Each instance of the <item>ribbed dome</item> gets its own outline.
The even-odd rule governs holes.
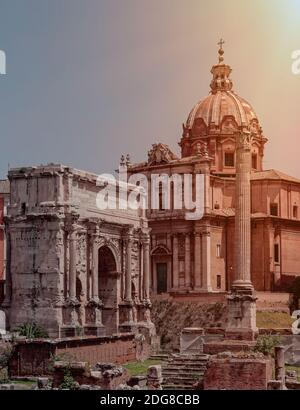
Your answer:
[[[214,93],[212,93],[194,106],[189,115],[186,124],[186,129],[192,129],[194,124],[197,119],[202,119],[207,127],[213,125],[217,127],[221,126],[221,125],[225,116],[232,116],[235,120],[238,126],[250,126],[253,120],[257,120],[257,117],[251,105],[246,101],[231,90],[219,90]]]
[[[179,143],[181,150],[181,157],[185,158],[198,155],[200,149],[207,146],[209,156],[212,158],[211,167],[211,172],[219,173],[234,174],[235,170],[235,164],[236,142],[237,133],[244,132],[251,132],[251,140],[252,168],[261,171],[264,152],[264,145],[267,141],[263,134],[263,132],[254,110],[250,104],[233,91],[233,82],[230,77],[232,70],[230,66],[224,63],[224,52],[223,48],[224,40],[219,41],[220,48],[218,52],[219,56],[219,62],[211,67],[212,79],[210,85],[211,91],[209,95],[196,104],[190,112],[187,121],[183,125],[183,130],[182,137]]]

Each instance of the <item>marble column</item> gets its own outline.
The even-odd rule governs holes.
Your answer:
[[[98,302],[99,300],[99,286],[98,282],[99,278],[98,269],[98,244],[96,240],[96,236],[94,233],[92,236],[93,241],[92,246],[92,285],[91,283],[92,293],[91,291],[92,299],[93,301]]]
[[[196,290],[196,291],[201,289],[201,237],[200,232],[195,232],[194,235],[194,290]]]
[[[150,299],[149,289],[150,285],[150,239],[146,237],[143,241],[143,296],[146,301],[149,301]]]
[[[202,232],[202,290],[206,292],[210,292],[212,291],[211,282],[211,243],[210,228],[207,226]]]
[[[133,239],[132,237],[128,237],[126,241],[126,262],[125,283],[125,300],[131,303],[132,299],[132,279],[131,275],[132,257],[132,247]]]
[[[102,303],[99,297],[99,274],[98,270],[99,246],[98,240],[99,240],[99,227],[94,227],[89,231],[90,241],[90,256],[91,260],[88,266],[92,267],[91,268],[90,294],[90,298],[86,305],[87,312],[86,310],[87,319],[85,325],[85,333],[88,335],[97,335],[97,336],[105,334],[105,328],[102,323]]]
[[[192,288],[191,287],[191,258],[190,239],[190,233],[187,233],[185,236],[185,287],[188,289]]]
[[[236,134],[236,177],[235,214],[235,279],[232,285],[231,293],[228,297],[228,316],[226,334],[226,338],[253,340],[257,331],[256,324],[256,299],[253,286],[251,282],[250,264],[251,226],[251,199],[250,195],[251,153],[251,139],[250,132],[246,131],[242,131]]]
[[[235,279],[233,283],[233,288],[246,288],[253,289],[253,286],[251,282],[250,265],[251,223],[251,210],[250,187],[251,159],[251,149],[250,134],[245,132],[237,135],[236,164],[236,177],[235,210]]]
[[[176,234],[174,234],[173,237],[173,280],[173,288],[174,290],[178,290],[179,286],[179,268],[178,249],[178,238]]]
[[[69,299],[73,301],[76,301],[76,250],[77,232],[73,229],[69,234]]]

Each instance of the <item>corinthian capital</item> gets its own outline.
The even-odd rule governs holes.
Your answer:
[[[237,149],[243,149],[247,150],[251,149],[252,135],[250,131],[248,130],[243,130],[236,133],[236,143]]]

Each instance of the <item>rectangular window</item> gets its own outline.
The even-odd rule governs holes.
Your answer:
[[[298,218],[298,206],[294,205],[293,208],[293,218]]]
[[[271,203],[270,206],[270,214],[273,216],[278,216],[278,204],[274,203]]]
[[[221,289],[221,275],[217,275],[217,289]]]
[[[275,263],[279,263],[280,262],[279,249],[279,244],[274,244],[274,261]]]
[[[257,154],[252,154],[252,169],[257,169]]]
[[[234,153],[232,152],[226,152],[224,156],[224,160],[226,168],[227,167],[234,167],[235,163],[234,158]]]
[[[216,257],[219,258],[221,257],[221,246],[222,245],[218,244],[216,246]]]

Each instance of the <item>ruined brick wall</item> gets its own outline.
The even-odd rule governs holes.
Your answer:
[[[272,379],[272,365],[271,360],[262,358],[260,359],[251,358],[247,359],[241,358],[227,358],[223,359],[219,358],[212,358],[206,371],[204,377],[204,390],[266,390],[268,381]]]
[[[56,355],[59,355],[67,353],[72,355],[77,361],[87,361],[90,365],[94,365],[98,362],[108,362],[120,364],[136,360],[136,345],[133,334],[128,336],[99,338],[78,340],[72,340],[67,343],[61,342],[56,345]]]
[[[76,361],[86,361],[92,366],[99,362],[109,362],[119,364],[136,360],[136,343],[133,334],[107,337],[95,337],[77,338],[53,341],[42,340],[30,341],[21,341],[16,345],[9,364],[9,372],[11,377],[16,376],[41,376],[51,374],[54,358],[67,354]]]
[[[254,348],[255,342],[249,342],[248,341],[246,345],[244,341],[237,341],[239,340],[234,341],[220,340],[221,341],[216,341],[208,342],[204,343],[203,348],[203,353],[212,355],[216,355],[216,354],[228,351],[235,353],[241,352],[244,351],[249,351]]]

